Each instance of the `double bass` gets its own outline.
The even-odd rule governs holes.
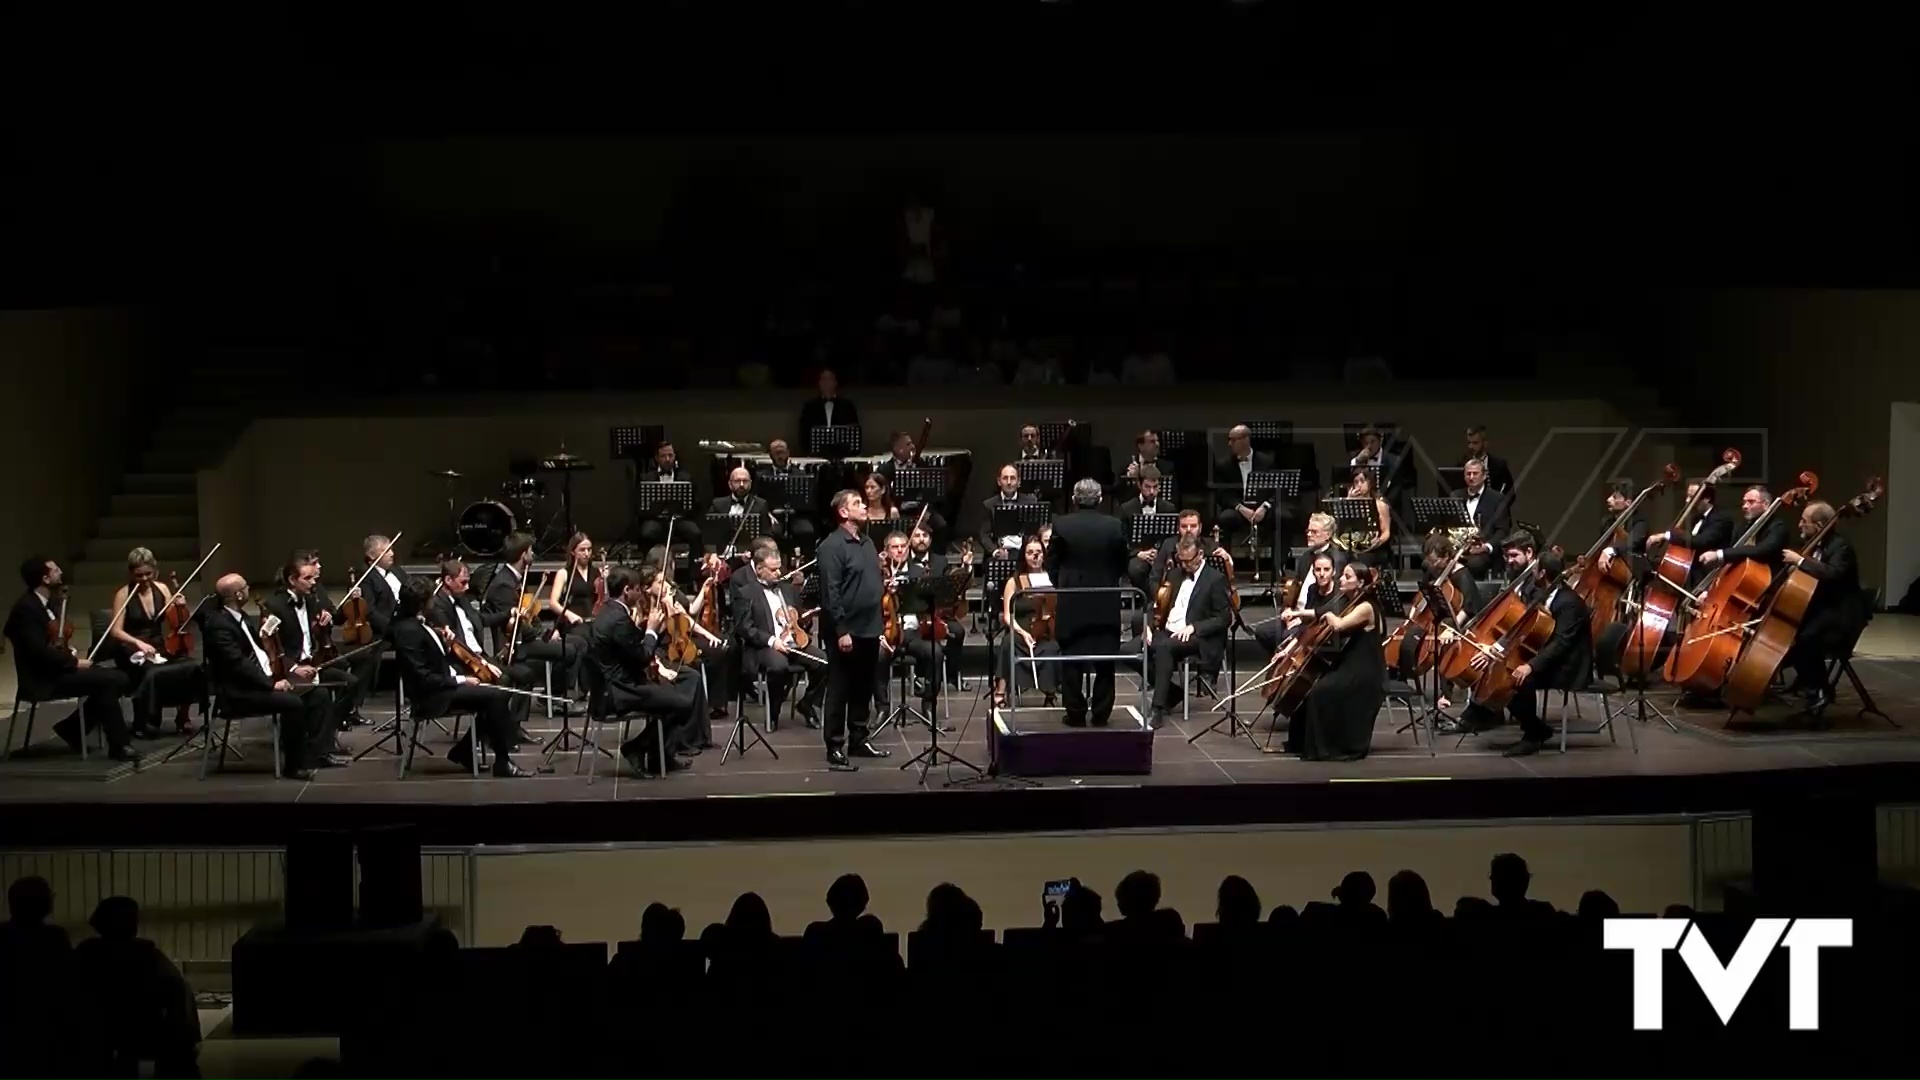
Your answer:
[[[1728,674],[1722,698],[1733,711],[1752,713],[1757,708],[1800,631],[1807,609],[1821,580],[1799,566],[1793,566],[1776,589],[1751,638]],[[1841,518],[1867,515],[1886,491],[1883,479],[1875,476],[1868,481],[1867,490],[1836,511],[1834,515],[1800,551],[1805,557],[1815,557],[1824,541]]]
[[[1661,478],[1640,492],[1578,561],[1573,589],[1590,608],[1592,632],[1597,640],[1602,629],[1613,621],[1620,604],[1633,579],[1632,559],[1627,556],[1628,539],[1626,525],[1649,497],[1681,479],[1677,466],[1670,463],[1663,468]],[[1610,545],[1618,554],[1603,571],[1599,565],[1599,554]]]
[[[1687,587],[1698,554],[1686,529],[1687,522],[1699,505],[1705,491],[1733,473],[1741,463],[1741,454],[1731,447],[1722,453],[1722,464],[1710,472],[1669,530],[1655,573],[1647,585],[1636,620],[1623,643],[1619,668],[1624,680],[1646,680],[1665,663],[1670,632],[1684,602],[1693,598]]]
[[[1684,624],[1665,667],[1665,679],[1691,694],[1716,695],[1759,621],[1757,617],[1770,594],[1775,575],[1771,564],[1750,558],[1733,565],[1718,565],[1701,583],[1704,589],[1698,612]],[[1803,505],[1818,488],[1818,476],[1810,471],[1799,474],[1800,486],[1781,493],[1734,544],[1740,546],[1750,543],[1777,511]]]

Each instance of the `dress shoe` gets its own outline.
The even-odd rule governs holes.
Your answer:
[[[474,767],[473,750],[472,743],[468,741],[462,741],[451,748],[447,753],[447,761],[463,771],[472,772]]]
[[[634,774],[642,776],[656,775],[650,768],[646,755],[638,750],[631,751],[623,749],[620,756],[628,765]]]
[[[1150,727],[1154,729],[1159,729],[1164,725],[1167,719],[1167,709],[1156,707],[1151,710],[1149,719]]]
[[[1084,715],[1076,714],[1068,714],[1063,717],[1063,722],[1065,726],[1077,728],[1085,727],[1087,723],[1087,719]]]
[[[1803,693],[1804,711],[1817,716],[1833,703],[1834,697],[1830,690],[1824,687],[1817,687]]]
[[[524,778],[553,772],[552,766],[543,764],[535,769],[529,770],[519,766],[509,759],[503,758],[496,761],[491,770],[491,775],[497,778]]]
[[[821,721],[816,709],[808,706],[797,706],[794,711],[802,720],[806,728],[818,730],[821,726]]]
[[[284,779],[302,781],[311,781],[315,776],[315,771],[307,768],[289,769],[283,769],[281,776]]]
[[[143,756],[141,752],[129,746],[122,746],[109,749],[106,756],[111,760],[138,765]]]
[[[843,772],[857,771],[858,767],[851,762],[845,753],[837,750],[828,752],[827,759],[829,770]]]
[[[891,751],[874,747],[864,740],[852,743],[849,752],[850,757],[879,759],[891,757]]]
[[[531,733],[525,727],[518,727],[516,731],[515,740],[519,745],[537,745],[540,740]]]
[[[337,754],[329,754],[322,757],[318,764],[318,768],[340,768],[351,764],[351,759],[345,755]]]

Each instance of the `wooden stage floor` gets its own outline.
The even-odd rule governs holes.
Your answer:
[[[1042,778],[1032,785],[1002,779],[949,788],[971,770],[947,765],[926,776],[898,766],[927,745],[925,728],[890,729],[875,742],[893,754],[851,773],[828,772],[818,732],[790,723],[769,734],[778,758],[760,746],[722,762],[718,748],[695,757],[693,770],[661,780],[612,775],[603,756],[595,782],[574,771],[578,755],[557,755],[553,774],[519,780],[476,779],[437,757],[418,756],[411,776],[399,779],[395,757],[382,751],[304,782],[273,779],[265,724],[236,724],[236,741],[248,757],[201,781],[197,749],[160,764],[174,740],[145,743],[151,757],[139,768],[77,759],[38,725],[35,746],[0,767],[0,828],[19,843],[188,827],[213,830],[228,841],[312,823],[432,818],[442,840],[471,835],[526,840],[713,836],[746,832],[944,831],[950,814],[975,823],[1021,816],[995,799],[926,799],[926,793],[1009,794],[1063,827],[1275,821],[1478,817],[1738,809],[1758,783],[1820,784],[1903,783],[1920,778],[1920,659],[1862,657],[1854,665],[1892,723],[1860,715],[1850,690],[1830,711],[1827,731],[1795,725],[1787,705],[1768,706],[1755,721],[1725,727],[1725,713],[1676,710],[1671,690],[1651,692],[1647,702],[1674,717],[1636,724],[1637,753],[1621,718],[1614,734],[1574,734],[1564,755],[1553,748],[1527,758],[1505,758],[1484,739],[1441,737],[1437,752],[1401,731],[1401,710],[1382,710],[1369,758],[1353,763],[1310,763],[1263,750],[1265,721],[1252,741],[1219,733],[1188,740],[1214,718],[1205,699],[1156,734],[1151,775]],[[952,691],[945,697],[953,729],[941,744],[986,768],[988,705],[973,692]],[[1591,728],[1603,711],[1598,696],[1582,694],[1580,727]],[[527,726],[543,739],[559,727],[536,712]],[[364,727],[345,736],[356,752],[377,737]],[[370,702],[368,714],[378,720],[391,713],[391,697]],[[429,726],[426,745],[443,753],[448,737]],[[1132,704],[1130,676],[1121,675],[1121,705]],[[715,721],[715,741],[725,740],[733,724]],[[539,757],[531,748],[517,758],[530,765]],[[894,798],[821,800],[823,795]]]

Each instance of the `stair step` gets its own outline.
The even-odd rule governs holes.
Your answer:
[[[168,537],[148,536],[139,538],[132,544],[125,538],[101,537],[88,540],[84,550],[82,562],[110,562],[117,559],[123,560],[132,546],[147,547],[160,560],[196,560],[198,555],[198,539],[196,534],[182,537]]]
[[[196,473],[199,469],[216,461],[218,456],[217,450],[203,447],[187,447],[150,450],[140,457],[140,471],[155,473]]]
[[[159,473],[135,472],[123,475],[121,487],[124,493],[139,495],[195,495],[197,491],[197,478],[194,472]]]
[[[155,539],[197,538],[199,524],[196,516],[110,516],[99,519],[94,536],[99,539],[127,540],[142,543]]]
[[[117,517],[137,517],[144,516],[167,517],[197,516],[197,497],[192,494],[123,493],[112,496],[109,506],[109,515]]]

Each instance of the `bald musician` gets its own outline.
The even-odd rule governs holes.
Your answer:
[[[707,510],[710,515],[728,515],[737,527],[739,517],[751,514],[762,515],[767,535],[778,541],[785,537],[780,524],[771,517],[771,507],[768,500],[753,493],[753,476],[744,466],[732,469],[727,476],[728,494],[713,499]]]
[[[249,584],[240,574],[226,574],[215,583],[221,606],[203,619],[205,662],[221,711],[243,716],[273,715],[280,723],[281,777],[290,779],[311,780],[316,768],[347,765],[347,758],[329,753],[336,721],[336,700],[318,685],[275,677],[261,638],[259,623],[242,609],[249,599]]]

